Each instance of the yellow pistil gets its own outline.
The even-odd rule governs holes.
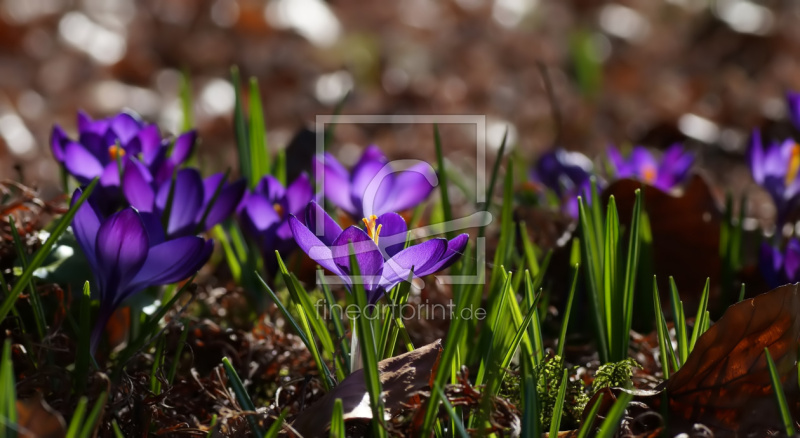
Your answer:
[[[652,184],[656,179],[657,173],[656,169],[652,166],[648,165],[643,169],[642,176],[645,183]]]
[[[792,146],[785,182],[787,186],[791,184],[796,178],[800,169],[800,146],[796,143]]]
[[[116,160],[119,158],[124,157],[126,153],[124,149],[121,147],[117,145],[113,145],[108,148],[108,152],[110,157],[112,160]]]
[[[283,218],[284,214],[284,210],[281,204],[279,203],[274,203],[273,206],[273,208],[277,213],[280,218]]]
[[[377,245],[379,240],[379,235],[382,228],[382,224],[380,225],[377,224],[377,215],[372,215],[367,218],[363,218],[362,220],[366,228],[368,235]]]

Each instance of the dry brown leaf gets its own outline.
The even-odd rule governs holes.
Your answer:
[[[768,347],[782,379],[784,390],[791,400],[798,394],[796,367],[798,340],[800,332],[800,286],[794,283],[730,306],[721,319],[700,337],[684,365],[667,382],[666,388],[669,398],[671,420],[683,419],[690,423],[699,422],[718,430],[740,433],[767,427],[782,428],[763,348]]]
[[[40,398],[17,401],[16,404],[18,415],[18,433],[20,438],[63,438],[66,433],[65,422],[61,415],[50,408],[44,400]]]
[[[442,352],[442,341],[438,340],[413,351],[391,358],[380,361],[378,365],[383,392],[385,407],[389,416],[402,409],[402,405],[415,392],[430,386]],[[308,437],[325,435],[328,428],[336,398],[342,399],[345,420],[370,420],[372,416],[363,370],[363,368],[354,372],[321,399],[299,414],[291,426],[304,436]]]

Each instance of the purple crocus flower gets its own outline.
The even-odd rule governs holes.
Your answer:
[[[685,151],[680,144],[674,144],[665,151],[660,161],[646,148],[639,146],[635,146],[626,160],[615,146],[608,146],[608,156],[615,178],[619,179],[626,178],[634,178],[667,192],[685,180],[694,161],[694,156],[690,153]]]
[[[386,157],[376,145],[370,145],[363,153],[359,161],[350,172],[330,154],[326,153],[315,160],[315,171],[318,178],[324,174],[324,194],[331,202],[349,214],[355,219],[413,208],[427,198],[438,182],[435,172],[428,163],[419,162],[403,171],[394,170]]]
[[[752,175],[755,181],[771,195],[777,210],[777,225],[782,225],[791,211],[796,207],[800,198],[800,178],[797,177],[800,170],[800,146],[793,140],[786,140],[780,143],[773,142],[764,150],[759,130],[754,130],[748,152],[748,159]]]
[[[226,183],[224,173],[218,173],[209,177],[204,180],[195,168],[183,168],[176,173],[171,208],[166,226],[166,233],[169,238],[196,234],[202,232],[219,223],[231,215],[241,200],[246,188],[246,181],[242,179],[232,183]],[[130,205],[142,212],[154,213],[159,218],[163,216],[168,204],[170,191],[172,187],[172,180],[168,179],[160,184],[141,166],[126,164],[123,176],[122,189]],[[218,190],[219,194],[214,198]]]
[[[789,115],[791,120],[795,127],[800,128],[800,93],[796,92],[787,92],[786,96]]]
[[[105,119],[93,120],[83,112],[79,112],[77,125],[79,133],[77,141],[70,139],[59,125],[54,125],[51,136],[51,148],[55,159],[65,167],[82,185],[99,176],[101,186],[108,187],[119,186],[119,172],[117,160],[124,157],[130,158],[134,157],[143,164],[159,183],[169,179],[174,169],[186,160],[192,151],[196,138],[196,131],[193,130],[182,134],[176,139],[171,154],[167,156],[170,140],[162,139],[156,125],[144,123],[134,115],[124,112]]]
[[[791,238],[788,242],[783,252],[779,249],[766,242],[762,242],[759,262],[761,271],[770,288],[774,288],[784,284],[793,283],[800,281],[800,241],[796,238]]]
[[[246,233],[254,239],[263,252],[269,269],[274,269],[276,261],[274,251],[284,252],[293,249],[295,244],[288,220],[291,215],[301,215],[308,204],[314,197],[313,189],[308,177],[303,174],[285,188],[276,178],[268,175],[263,178],[252,192],[246,194],[238,208],[238,215]]]
[[[106,324],[114,311],[127,298],[149,287],[174,283],[192,275],[209,259],[214,243],[195,236],[186,236],[167,241],[157,217],[128,207],[105,218],[99,215],[90,202],[86,202],[78,210],[72,222],[74,234],[94,273],[96,289],[99,293],[101,303],[99,317],[91,338],[92,349],[96,348]],[[82,192],[79,188],[73,195],[73,202],[79,198]]]
[[[436,238],[404,249],[408,226],[398,213],[388,213],[363,219],[367,231],[353,225],[344,230],[315,202],[310,202],[306,209],[305,225],[293,215],[289,217],[290,228],[299,247],[324,268],[340,277],[349,287],[354,280],[351,275],[349,243],[352,243],[369,303],[374,304],[391,288],[407,279],[412,270],[415,277],[420,277],[437,272],[448,267],[456,261],[463,251],[468,241],[468,234],[462,234],[449,241],[443,238]],[[317,234],[314,230],[319,223],[322,227]]]
[[[593,165],[591,160],[583,154],[578,152],[570,152],[563,149],[557,148],[542,155],[531,172],[531,179],[552,190],[562,203],[562,211],[575,218],[579,215],[577,197],[582,195],[590,202],[591,177],[593,173]]]

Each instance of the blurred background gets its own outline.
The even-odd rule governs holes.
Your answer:
[[[800,87],[800,2],[777,0],[754,2],[746,0],[633,0],[613,2],[592,0],[401,0],[390,2],[287,0],[0,0],[0,178],[18,178],[41,189],[45,198],[59,194],[59,172],[49,148],[50,129],[55,122],[74,135],[77,108],[99,118],[127,107],[174,134],[183,119],[179,95],[181,70],[191,75],[195,122],[200,133],[199,162],[211,171],[236,166],[232,113],[235,93],[229,81],[230,66],[238,65],[244,77],[256,77],[260,82],[271,149],[284,148],[299,129],[313,125],[316,114],[329,114],[346,93],[351,92],[344,114],[486,114],[489,147],[497,148],[507,126],[516,153],[528,160],[555,144],[595,156],[608,144],[640,144],[660,148],[681,140],[696,151],[704,168],[723,187],[743,187],[750,180],[741,158],[753,126],[788,133],[783,92]],[[337,149],[344,162],[354,161],[360,148],[373,141],[386,149],[391,158],[434,158],[431,126],[341,126],[337,131]],[[469,170],[475,153],[452,153],[474,148],[474,127],[464,126],[442,132],[451,160]]]

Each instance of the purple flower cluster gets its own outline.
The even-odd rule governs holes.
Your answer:
[[[344,230],[315,202],[316,197],[309,177],[302,175],[285,187],[274,177],[267,175],[250,191],[246,191],[246,181],[227,182],[224,174],[219,173],[204,179],[198,170],[183,165],[192,151],[196,138],[195,130],[182,134],[174,142],[162,138],[156,126],[145,123],[132,114],[124,113],[96,121],[79,112],[77,140],[70,139],[58,125],[53,128],[51,147],[55,157],[81,185],[98,177],[101,188],[78,211],[72,223],[73,232],[92,269],[101,303],[99,318],[92,334],[92,347],[96,348],[105,326],[114,311],[129,297],[149,287],[174,283],[190,276],[209,260],[214,243],[198,235],[236,213],[242,227],[264,254],[268,270],[274,269],[274,251],[288,252],[298,246],[320,265],[342,278],[347,286],[353,285],[349,254],[350,243],[355,246],[356,256],[370,301],[374,303],[389,289],[408,278],[412,271],[418,277],[442,270],[456,261],[467,243],[468,235],[464,234],[451,240],[435,239],[405,248],[407,230],[405,221],[397,212],[414,207],[428,196],[437,182],[436,173],[424,162],[402,171],[395,171],[381,151],[375,146],[368,147],[351,173],[329,154],[315,160],[317,172],[325,171],[324,193],[331,201],[353,217],[364,217],[365,229],[352,226]],[[312,232],[318,222],[324,225],[318,234]],[[76,189],[73,200],[81,195],[82,189]]]
[[[582,196],[589,202],[591,201],[590,184],[593,175],[601,191],[607,183],[595,173],[592,161],[586,156],[578,152],[569,152],[558,148],[541,155],[531,172],[530,179],[551,190],[560,201],[562,211],[575,218],[579,217],[577,197]],[[612,179],[633,178],[663,190],[668,191],[685,181],[695,158],[679,144],[675,144],[666,150],[659,159],[646,148],[639,146],[634,147],[626,159],[615,146],[608,147],[607,156]]]

